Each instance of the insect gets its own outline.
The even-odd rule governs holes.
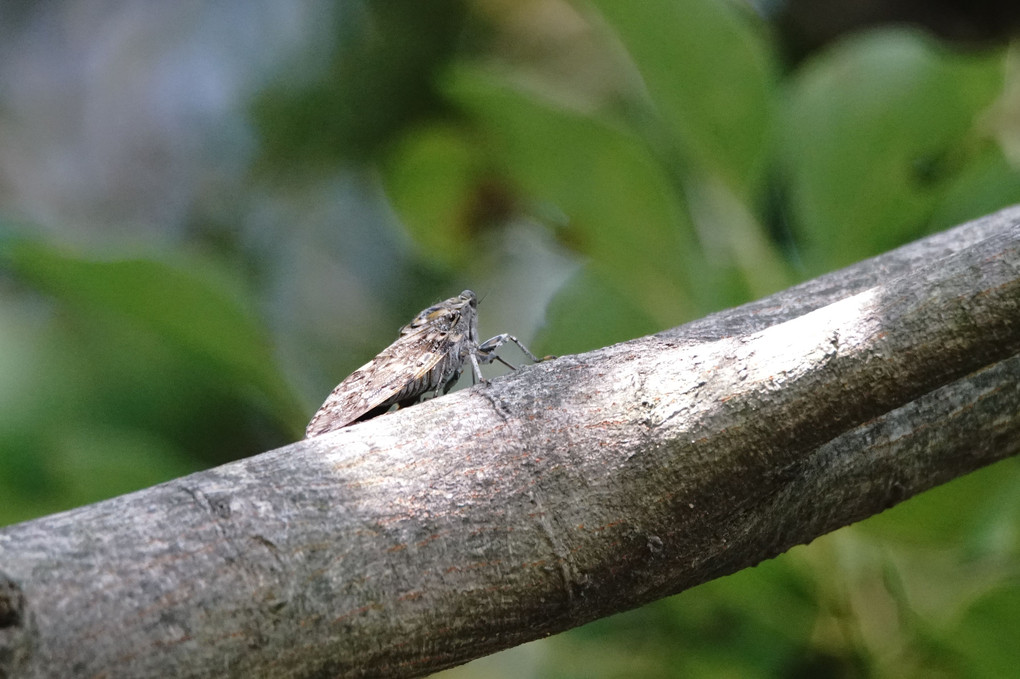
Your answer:
[[[465,290],[458,295],[423,310],[408,324],[401,329],[399,338],[370,361],[342,381],[331,393],[306,427],[306,437],[316,436],[386,412],[392,406],[405,407],[416,404],[430,391],[437,396],[448,392],[460,377],[465,361],[470,363],[474,381],[486,383],[478,364],[497,361],[514,368],[494,352],[506,342],[514,342],[534,363],[540,360],[515,337],[505,333],[479,343],[477,331],[477,297],[473,291]]]

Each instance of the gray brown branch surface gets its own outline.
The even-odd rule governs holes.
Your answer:
[[[0,529],[0,677],[398,677],[422,675],[655,600],[759,562],[981,466],[1018,453],[1020,438],[1020,208],[1012,208],[769,297],[656,335],[522,369],[515,374],[351,427],[94,505]]]

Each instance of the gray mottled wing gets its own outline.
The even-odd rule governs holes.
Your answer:
[[[459,295],[423,310],[408,324],[401,329],[399,338],[371,361],[353,373],[336,387],[311,420],[306,429],[306,437],[315,436],[381,413],[394,404],[405,406],[417,403],[421,396],[429,391],[445,393],[460,374],[466,353],[476,342],[476,294],[466,289]]]
[[[436,332],[426,326],[410,330],[405,327],[405,333],[373,359],[350,375],[333,390],[306,427],[306,436],[310,437],[349,425],[375,409],[413,400],[435,387],[432,379],[427,379],[448,355],[449,332]]]

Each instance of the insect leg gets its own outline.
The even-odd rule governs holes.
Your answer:
[[[482,375],[478,359],[478,354],[481,348],[477,347],[468,351],[468,358],[471,362],[473,383],[476,384],[480,382],[484,384],[488,384],[488,380]],[[483,362],[491,362],[491,357],[487,360],[483,357]]]
[[[528,358],[537,363],[541,360],[537,357],[528,349],[515,337],[507,333],[503,333],[487,340],[478,346],[478,353],[482,355],[483,362],[489,363],[496,359],[508,366],[510,365],[494,354],[495,350],[507,342],[511,342],[517,345]]]
[[[516,370],[518,368],[511,364],[498,355],[493,354],[490,359],[490,361],[497,361],[501,363],[512,370]]]

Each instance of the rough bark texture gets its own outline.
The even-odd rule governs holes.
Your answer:
[[[314,439],[111,500],[0,530],[0,675],[11,677],[312,677],[421,675],[654,600],[759,562],[980,466],[1017,453],[1020,442],[1020,209],[1013,208],[770,297],[657,335],[523,369],[512,376]]]

